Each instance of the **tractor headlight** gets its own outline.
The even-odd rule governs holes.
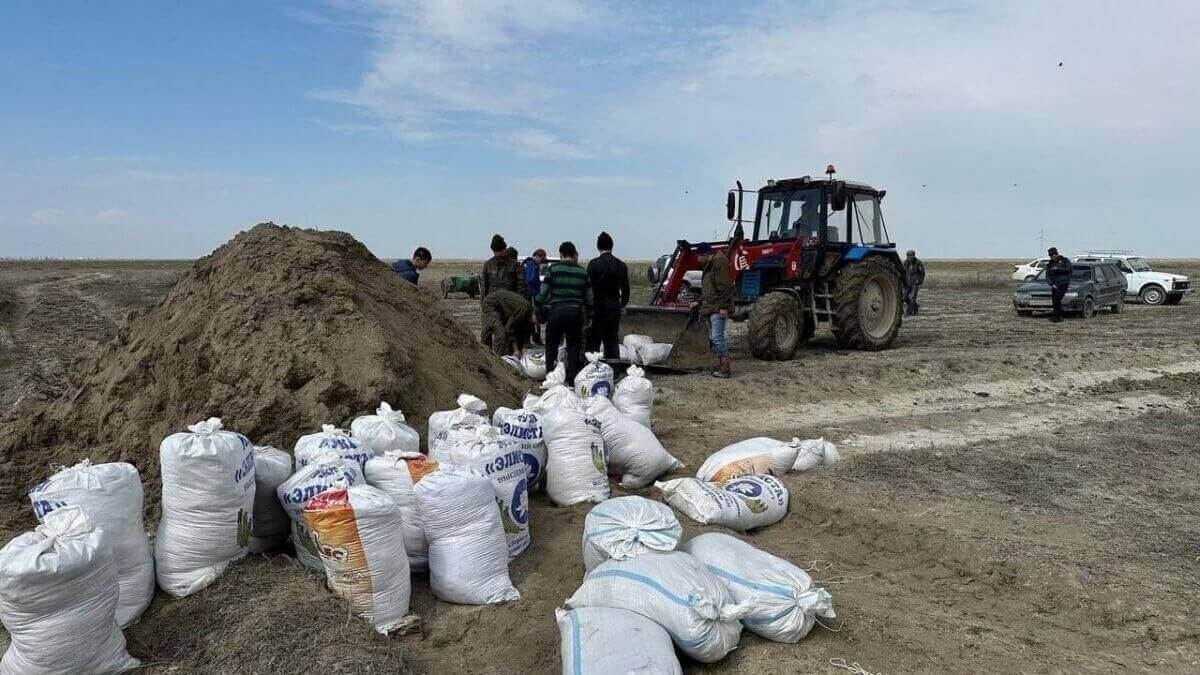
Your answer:
[[[1078,298],[1078,293],[1073,291],[1069,291],[1064,294],[1063,298],[1069,300]]]

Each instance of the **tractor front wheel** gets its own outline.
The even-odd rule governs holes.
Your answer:
[[[801,312],[799,304],[793,295],[783,292],[772,292],[764,295],[756,300],[751,309],[748,325],[748,340],[752,355],[761,360],[789,360],[794,355],[802,340]]]
[[[834,292],[835,315],[832,322],[832,330],[840,347],[876,351],[888,347],[896,338],[902,321],[903,285],[899,268],[881,256],[871,256],[859,261],[849,263],[840,270],[836,280]]]

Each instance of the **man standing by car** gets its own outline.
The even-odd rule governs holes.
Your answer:
[[[918,292],[925,279],[925,269],[922,261],[918,259],[914,250],[908,250],[903,264],[905,275],[905,292],[904,296],[905,308],[904,314],[908,316],[917,314],[919,310],[917,299]]]
[[[699,307],[701,317],[707,317],[709,321],[709,342],[715,368],[711,376],[719,378],[730,378],[732,359],[728,352],[726,337],[726,326],[728,319],[734,308],[734,285],[729,273],[728,261],[724,255],[715,253],[711,245],[706,243],[700,243],[695,249],[703,270],[701,284],[701,296]]]
[[[559,246],[561,261],[551,265],[535,301],[539,313],[548,312],[545,342],[547,371],[555,369],[559,345],[566,339],[566,374],[568,382],[573,381],[581,366],[580,359],[584,313],[585,306],[590,303],[590,291],[587,272],[577,263],[578,253],[574,244],[568,240]]]
[[[1059,254],[1056,247],[1050,247],[1048,251],[1049,260],[1045,272],[1047,283],[1051,286],[1052,314],[1050,320],[1057,323],[1063,320],[1063,312],[1062,301],[1069,288],[1072,271],[1072,264],[1070,260]]]
[[[492,321],[493,313],[481,304],[492,291],[504,289],[519,293],[524,291],[519,264],[508,252],[508,247],[502,235],[494,234],[489,246],[494,255],[484,264],[480,281],[481,313],[482,326],[481,343],[485,346],[491,345],[494,332],[503,328],[494,325]]]
[[[414,252],[411,259],[407,260],[403,259],[398,259],[391,265],[392,269],[404,279],[415,285],[419,282],[419,272],[427,267],[431,261],[431,254],[429,250],[423,246],[417,248]]]
[[[587,270],[588,278],[593,294],[593,309],[591,325],[587,339],[587,352],[598,351],[603,344],[604,359],[616,359],[620,358],[619,343],[620,321],[623,310],[629,299],[629,282],[627,265],[611,253],[615,242],[607,232],[601,232],[596,243],[600,255],[590,261]]]

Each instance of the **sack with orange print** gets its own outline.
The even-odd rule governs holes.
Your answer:
[[[791,470],[799,454],[801,441],[795,438],[789,443],[765,437],[755,437],[728,446],[710,456],[697,471],[697,478],[706,482],[719,482],[744,476],[765,474],[781,476]]]
[[[381,490],[362,483],[346,487],[344,482],[312,498],[303,510],[303,517],[314,538],[330,589],[349,603],[352,612],[365,619],[382,635],[406,625],[411,591],[410,570],[404,546],[404,536],[401,512],[395,501]]]

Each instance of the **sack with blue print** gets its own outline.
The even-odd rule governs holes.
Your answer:
[[[831,596],[826,590],[815,586],[810,576],[792,563],[765,552],[730,535],[715,532],[700,535],[686,542],[680,549],[693,556],[724,581],[737,602],[748,607],[742,622],[747,629],[765,638],[779,642],[796,643],[809,633],[819,618],[835,619]]]
[[[672,510],[664,504],[638,496],[625,496],[606,500],[592,508],[586,516],[583,530],[582,557],[586,570],[590,571],[608,559],[626,560],[645,553],[670,551],[675,549],[682,535],[682,528]]]
[[[547,452],[542,429],[541,419],[536,413],[529,409],[529,405],[536,405],[539,400],[537,396],[527,395],[525,401],[525,409],[512,409],[505,407],[498,408],[493,415],[492,423],[504,436],[517,442],[524,454],[524,458],[528,466],[527,481],[531,492],[544,481]]]
[[[610,399],[613,391],[614,373],[612,367],[602,360],[603,354],[598,352],[589,352],[585,354],[588,363],[578,373],[574,380],[575,391],[578,396],[584,399],[595,396],[602,396]]]
[[[334,448],[315,451],[307,465],[301,467],[286,481],[278,487],[277,494],[282,505],[291,520],[292,538],[298,561],[308,569],[324,572],[324,567],[319,554],[319,546],[304,517],[303,510],[315,496],[337,485],[347,487],[363,482],[362,468],[356,461],[343,457]]]
[[[332,450],[338,452],[342,457],[357,462],[361,470],[369,458],[375,456],[376,452],[366,446],[360,441],[351,437],[348,432],[333,425],[325,424],[320,432],[301,436],[293,448],[293,455],[295,459],[296,468],[300,469],[307,465],[318,452],[325,450]]]
[[[654,483],[661,490],[664,501],[698,523],[718,525],[741,531],[745,531],[773,524],[786,516],[789,499],[788,490],[779,479],[769,475],[750,475],[727,480],[720,483],[707,483],[695,478],[683,478]]]

